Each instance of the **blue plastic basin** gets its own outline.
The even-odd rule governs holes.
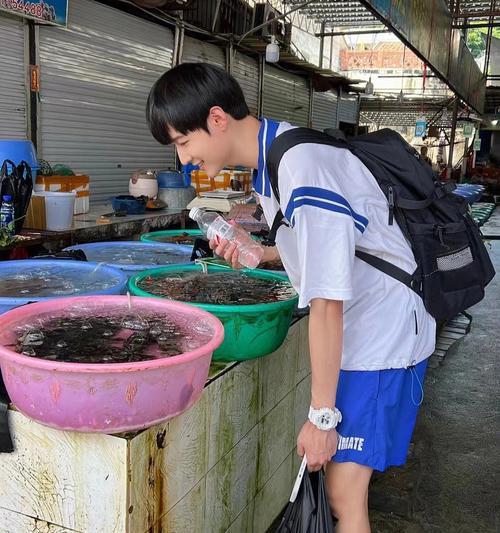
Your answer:
[[[0,313],[4,313],[10,309],[33,302],[57,298],[90,295],[117,295],[125,292],[128,276],[122,271],[103,265],[88,262],[65,260],[46,260],[28,259],[0,262]]]
[[[34,146],[32,142],[28,140],[20,140],[0,139],[0,165],[7,159],[11,160],[17,165],[22,161],[26,161],[34,172],[39,170],[40,166],[38,162]]]
[[[149,269],[174,264],[184,264],[190,262],[193,247],[171,243],[149,243],[137,241],[112,241],[110,242],[103,242],[80,244],[66,248],[66,250],[71,250],[80,249],[84,251],[88,260],[93,262],[100,263],[129,272],[130,274]]]

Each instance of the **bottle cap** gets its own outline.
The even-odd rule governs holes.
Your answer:
[[[8,202],[12,201],[12,196],[10,195],[4,195],[2,198],[2,199],[4,202]]]
[[[197,216],[204,210],[199,207],[192,207],[189,213],[189,217],[194,220],[196,220]]]

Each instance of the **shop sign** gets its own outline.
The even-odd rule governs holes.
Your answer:
[[[463,133],[464,137],[469,138],[473,136],[473,132],[474,128],[472,123],[464,123],[463,126]]]
[[[35,20],[39,22],[57,25],[66,26],[67,22],[68,0],[0,0],[0,10]]]
[[[422,116],[423,117],[419,117],[416,121],[415,128],[415,137],[422,137],[425,135],[427,123],[426,125],[426,118]]]

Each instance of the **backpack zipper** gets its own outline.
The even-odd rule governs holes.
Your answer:
[[[389,213],[389,218],[388,223],[389,225],[393,225],[394,213],[394,193],[392,185],[389,185],[387,191],[388,189],[388,193]]]

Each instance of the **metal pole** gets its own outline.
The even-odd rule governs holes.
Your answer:
[[[325,28],[326,25],[324,21],[321,24],[321,34],[322,34],[320,38],[319,59],[319,68],[323,68],[323,62],[324,44],[324,40],[325,38],[323,34],[324,34]]]
[[[230,41],[226,47],[226,53],[225,57],[226,63],[226,70],[229,74],[233,75],[233,63],[235,58],[234,47],[232,38],[231,37]]]
[[[454,103],[452,121],[452,126],[450,138],[450,142],[448,158],[447,175],[447,180],[451,179],[452,168],[453,164],[453,157],[455,138],[457,119],[458,112],[459,98],[457,97]]]
[[[310,77],[309,80],[309,99],[308,120],[308,127],[311,128],[313,127],[313,122],[314,104],[314,100],[315,90],[314,92],[312,77]]]
[[[326,37],[341,36],[356,35],[375,34],[386,33],[390,33],[390,30],[386,29],[363,30],[355,31],[348,31],[328,32],[324,32],[324,28],[325,22],[322,22],[322,29],[320,33],[315,34],[316,37]]]
[[[464,138],[464,150],[461,168],[460,178],[460,182],[463,182],[462,181],[465,176],[467,168],[467,163],[468,143],[468,138]]]
[[[354,135],[356,136],[359,134],[359,130],[360,112],[361,96],[358,92],[357,97],[357,114],[355,127],[355,131]]]
[[[212,25],[212,32],[215,33],[216,26],[218,21],[219,13],[222,1],[223,0],[217,0]]]
[[[264,85],[265,63],[265,56],[261,53],[259,56],[259,84],[258,103],[257,114],[259,118],[263,115],[264,93]]]
[[[330,40],[330,47],[329,64],[329,69],[332,70],[332,64],[333,46],[333,37],[331,37]]]
[[[342,88],[340,85],[337,90],[337,105],[336,124],[336,128],[338,129],[340,125],[340,112],[342,96]]]

